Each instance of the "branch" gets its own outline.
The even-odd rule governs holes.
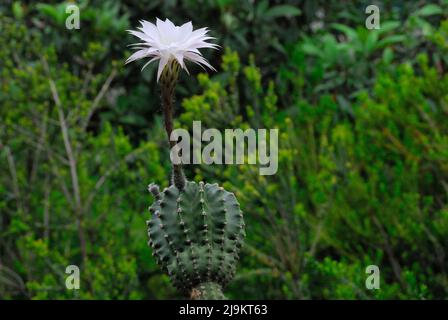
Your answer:
[[[99,190],[106,181],[107,179],[119,166],[121,164],[128,161],[133,158],[137,154],[146,150],[146,146],[142,147],[134,150],[125,156],[124,158],[117,161],[112,165],[106,171],[97,181],[93,189],[89,194],[86,201],[85,200],[84,212],[88,212],[93,201],[95,197]]]
[[[76,160],[72,148],[64,113],[62,108],[61,103],[56,86],[50,75],[48,65],[45,59],[43,59],[44,68],[47,71],[50,88],[58,113],[62,134],[64,144],[69,164],[75,203],[76,219],[82,255],[84,264],[87,262],[87,253],[85,232],[83,226],[82,215],[83,217],[79,184]]]
[[[82,126],[82,130],[84,131],[86,130],[91,118],[96,110],[103,97],[109,88],[109,87],[111,83],[115,77],[117,72],[116,69],[113,69],[108,77],[104,83],[98,94],[95,98],[91,106]]]
[[[22,211],[23,213],[23,206],[21,200],[21,195],[18,180],[16,167],[14,158],[12,154],[11,150],[9,146],[4,146],[4,148],[6,155],[9,167],[12,180],[13,190],[16,201],[17,209]]]
[[[54,155],[59,161],[68,166],[69,165],[69,161],[62,155],[55,151],[50,148],[50,146],[43,144],[39,141],[33,139],[36,139],[35,135],[31,132],[20,126],[13,124],[12,127],[13,130],[20,133],[25,137],[24,141],[30,144],[35,145],[36,148],[40,147],[41,148],[45,148],[46,152],[50,155]]]

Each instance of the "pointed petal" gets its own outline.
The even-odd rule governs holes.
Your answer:
[[[161,39],[171,39],[172,35],[172,30],[170,24],[174,27],[174,25],[170,22],[168,23],[169,20],[164,22],[164,21],[158,19],[157,22],[157,26]]]
[[[160,41],[159,33],[157,28],[154,24],[144,20],[140,20],[140,22],[142,26],[142,28],[138,28],[141,30],[146,34],[152,38],[156,41]]]
[[[137,43],[126,45],[129,47],[142,46],[146,46],[151,47],[151,44],[150,44],[146,42],[139,42],[141,43]]]
[[[171,32],[172,31],[177,27],[172,23],[174,22],[172,22],[167,18],[166,17],[165,24],[166,26],[170,28]]]
[[[130,45],[135,51],[126,61],[126,63],[147,57],[152,58],[143,66],[142,70],[153,61],[160,60],[158,65],[157,80],[158,82],[168,62],[169,64],[174,58],[187,73],[189,72],[184,61],[189,60],[203,68],[206,67],[216,71],[202,55],[199,49],[206,48],[216,49],[220,47],[219,45],[207,42],[215,38],[208,35],[209,30],[205,28],[194,30],[191,21],[185,23],[180,26],[176,26],[173,22],[168,19],[162,20],[156,17],[156,22],[152,23],[145,20],[139,20],[141,25],[136,31],[132,30],[127,30],[130,34],[137,37],[143,41]]]
[[[145,57],[148,55],[147,49],[141,49],[143,50],[139,50],[134,53],[126,60],[125,64],[127,64],[133,61],[144,58]]]
[[[183,54],[177,53],[175,53],[174,56],[177,61],[182,68],[185,69],[186,69],[183,57]]]
[[[202,56],[195,53],[189,52],[187,52],[184,54],[185,58],[186,58],[194,63],[195,63],[201,66],[203,65],[208,67],[209,68],[214,71],[216,71],[216,69],[207,62]]]
[[[185,41],[186,40],[191,36],[193,29],[192,22],[190,21],[181,26],[179,29],[180,36],[179,37],[181,41]]]
[[[159,59],[161,58],[158,56],[156,56],[154,57],[147,62],[142,68],[141,71],[142,71],[151,63],[158,60]]]
[[[156,18],[156,26],[160,31],[160,27],[164,22],[158,18]]]
[[[149,43],[153,43],[154,42],[152,38],[145,34],[141,32],[132,30],[127,30],[130,34],[135,36]]]
[[[163,70],[167,64],[169,59],[167,57],[163,56],[162,56],[159,63],[157,75],[157,83],[159,80]]]

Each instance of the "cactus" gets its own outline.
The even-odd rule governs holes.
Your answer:
[[[151,218],[147,223],[148,227],[149,243],[157,262],[170,277],[174,285],[185,294],[189,294],[191,299],[225,299],[222,289],[234,276],[239,253],[245,236],[243,216],[235,195],[214,184],[206,184],[187,181],[177,154],[173,155],[169,187],[160,192],[159,187],[153,183],[147,187],[156,199],[150,208]],[[164,124],[169,144],[172,149],[176,146],[177,141],[171,139],[173,131],[173,115],[175,91],[180,69],[187,69],[183,61],[188,60],[215,70],[202,56],[198,50],[200,48],[215,48],[219,46],[207,42],[211,37],[207,36],[207,28],[201,28],[192,33],[192,24],[189,22],[177,28],[168,19],[164,22],[157,19],[156,26],[146,21],[141,21],[142,27],[137,31],[130,30],[131,33],[145,42],[137,44],[139,50],[130,57],[126,63],[147,57],[152,58],[145,66],[153,61],[159,60],[157,79],[160,83],[162,108],[164,115]]]
[[[239,252],[242,246],[245,235],[243,216],[235,195],[218,186],[217,184],[199,183],[187,181],[184,188],[180,191],[175,185],[171,185],[161,193],[155,184],[149,185],[149,190],[156,199],[150,208],[151,218],[147,223],[148,227],[149,243],[153,250],[153,255],[160,266],[170,277],[173,284],[183,293],[193,299],[225,299],[222,290],[234,276]]]
[[[151,218],[147,223],[148,227],[149,243],[153,250],[153,254],[157,262],[170,277],[174,285],[185,295],[189,295],[191,299],[224,299],[223,289],[234,276],[239,253],[245,236],[243,216],[235,195],[214,184],[206,184],[187,181],[182,169],[182,165],[173,163],[170,182],[170,186],[161,193],[157,185],[151,184],[148,188],[156,199],[150,208]],[[173,119],[172,109],[174,90],[179,70],[176,62],[172,61],[161,75],[161,91],[166,133],[169,139],[173,129]],[[174,147],[176,141],[169,140],[170,146]]]

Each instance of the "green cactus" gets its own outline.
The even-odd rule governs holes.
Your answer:
[[[170,186],[161,193],[157,185],[151,184],[148,188],[156,199],[150,208],[151,218],[147,223],[148,227],[149,243],[153,250],[153,255],[157,262],[170,277],[175,287],[192,299],[225,299],[222,289],[234,277],[239,252],[242,246],[245,235],[243,216],[235,195],[214,184],[206,184],[187,181],[181,163],[172,160],[172,168],[170,178]],[[173,128],[173,103],[175,95],[175,88],[181,67],[177,59],[170,58],[169,62],[164,65],[160,76],[161,98],[165,128],[170,147],[174,148],[177,142],[171,139]]]
[[[242,213],[238,202],[234,194],[227,191],[215,184],[206,184],[187,181],[184,187],[181,191],[173,184],[160,193],[158,186],[151,184],[148,189],[155,196],[155,200],[150,208],[151,218],[147,223],[148,227],[149,243],[153,250],[153,254],[157,262],[170,277],[173,283],[180,291],[194,299],[225,299],[222,290],[234,276],[239,252],[245,236],[244,222]]]

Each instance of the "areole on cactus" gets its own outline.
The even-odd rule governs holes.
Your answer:
[[[149,244],[153,251],[153,255],[160,266],[170,277],[174,286],[183,294],[193,299],[225,299],[222,290],[234,276],[239,255],[245,236],[245,225],[239,204],[234,194],[215,184],[187,181],[180,164],[173,164],[169,187],[161,191],[157,185],[151,183],[147,189],[154,195],[154,201],[150,208],[151,218],[147,221],[149,240]],[[129,32],[145,42],[137,44],[137,51],[126,61],[129,62],[147,57],[152,58],[145,66],[153,61],[160,60],[157,78],[161,87],[161,97],[165,126],[170,146],[174,146],[177,142],[169,140],[173,129],[173,104],[175,87],[180,69],[186,69],[184,59],[214,69],[202,56],[198,50],[200,48],[216,48],[217,45],[205,42],[213,38],[206,36],[208,30],[204,28],[193,31],[191,21],[179,27],[168,20],[164,22],[158,19],[156,25],[146,21],[141,21],[141,32],[135,31]]]

